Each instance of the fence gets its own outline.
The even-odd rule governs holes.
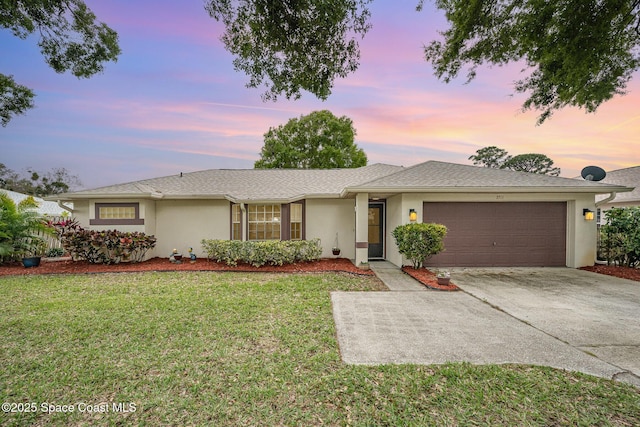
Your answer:
[[[47,245],[47,249],[54,248],[62,248],[62,244],[59,239],[55,236],[47,235],[41,235],[45,240]]]
[[[40,237],[41,237],[45,240],[47,249],[48,250],[52,248],[62,248],[62,244],[56,235],[45,234],[43,233],[39,233]],[[65,219],[66,218],[60,217],[51,217],[47,215],[45,219],[55,222]]]

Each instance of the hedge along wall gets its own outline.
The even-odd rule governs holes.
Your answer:
[[[234,266],[240,263],[246,263],[258,267],[266,264],[271,265],[280,265],[319,260],[322,254],[322,250],[319,239],[304,241],[243,241],[202,239],[201,244],[208,258],[217,262],[222,262]]]

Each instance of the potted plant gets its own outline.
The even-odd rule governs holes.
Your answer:
[[[338,234],[336,231],[336,235],[334,245],[332,248],[332,251],[333,255],[337,256],[340,255],[341,251],[339,247],[338,240]]]
[[[24,244],[24,251],[22,261],[24,267],[27,268],[37,267],[40,265],[41,259],[44,256],[47,249],[47,245],[46,241],[41,237],[37,236],[33,236],[27,239],[29,240]]]
[[[31,258],[25,265],[32,266],[39,265],[40,258],[46,251],[46,241],[43,236],[55,234],[55,230],[48,226],[43,216],[37,210],[38,204],[32,197],[28,197],[17,204],[5,193],[0,192],[0,217],[2,224],[2,229],[0,233],[0,261],[17,261],[23,258]]]
[[[446,271],[440,271],[436,274],[437,282],[440,285],[449,285],[450,283],[450,272],[445,270]]]
[[[369,270],[370,268],[370,266],[368,262],[366,261],[364,261],[360,263],[359,268],[363,270]]]

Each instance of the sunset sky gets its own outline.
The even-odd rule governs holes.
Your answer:
[[[448,85],[437,80],[423,57],[423,45],[438,37],[438,32],[447,28],[443,14],[427,4],[422,12],[415,12],[415,2],[374,1],[371,5],[373,27],[361,42],[361,67],[347,79],[337,81],[329,100],[322,102],[306,92],[298,101],[263,102],[260,96],[264,89],[246,89],[247,76],[233,70],[232,58],[219,40],[223,26],[208,16],[201,0],[168,1],[88,0],[87,4],[99,18],[118,32],[122,53],[117,63],[107,63],[103,73],[82,81],[68,74],[58,76],[42,59],[35,36],[25,40],[15,39],[8,30],[0,31],[0,70],[36,91],[36,108],[0,129],[0,162],[20,173],[30,167],[41,172],[62,166],[78,177],[87,188],[212,168],[252,168],[263,144],[263,135],[269,128],[284,124],[290,119],[322,108],[351,118],[357,131],[356,142],[368,155],[369,163],[385,163],[408,166],[431,159],[470,165],[468,157],[484,146],[497,145],[513,155],[533,152],[548,155],[566,178],[577,176],[584,166],[595,164],[609,170],[640,165],[640,76],[637,72],[628,88],[629,93],[604,104],[594,115],[575,108],[562,110],[541,126],[536,126],[537,112],[519,112],[525,96],[514,94],[513,82],[521,77],[521,64],[500,68],[482,68],[475,80],[466,85],[464,76]]]

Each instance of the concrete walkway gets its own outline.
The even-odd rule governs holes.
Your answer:
[[[427,291],[428,289],[410,276],[404,273],[395,265],[387,261],[373,261],[369,263],[371,269],[386,286],[392,291]]]
[[[553,335],[491,305],[491,301],[483,301],[464,291],[458,292],[442,292],[429,290],[391,264],[384,262],[371,262],[371,268],[392,292],[333,292],[331,296],[338,339],[343,362],[353,364],[383,364],[392,363],[439,364],[464,361],[476,364],[503,364],[510,363],[549,366],[627,382],[640,386],[639,379],[613,360],[595,356]]]

